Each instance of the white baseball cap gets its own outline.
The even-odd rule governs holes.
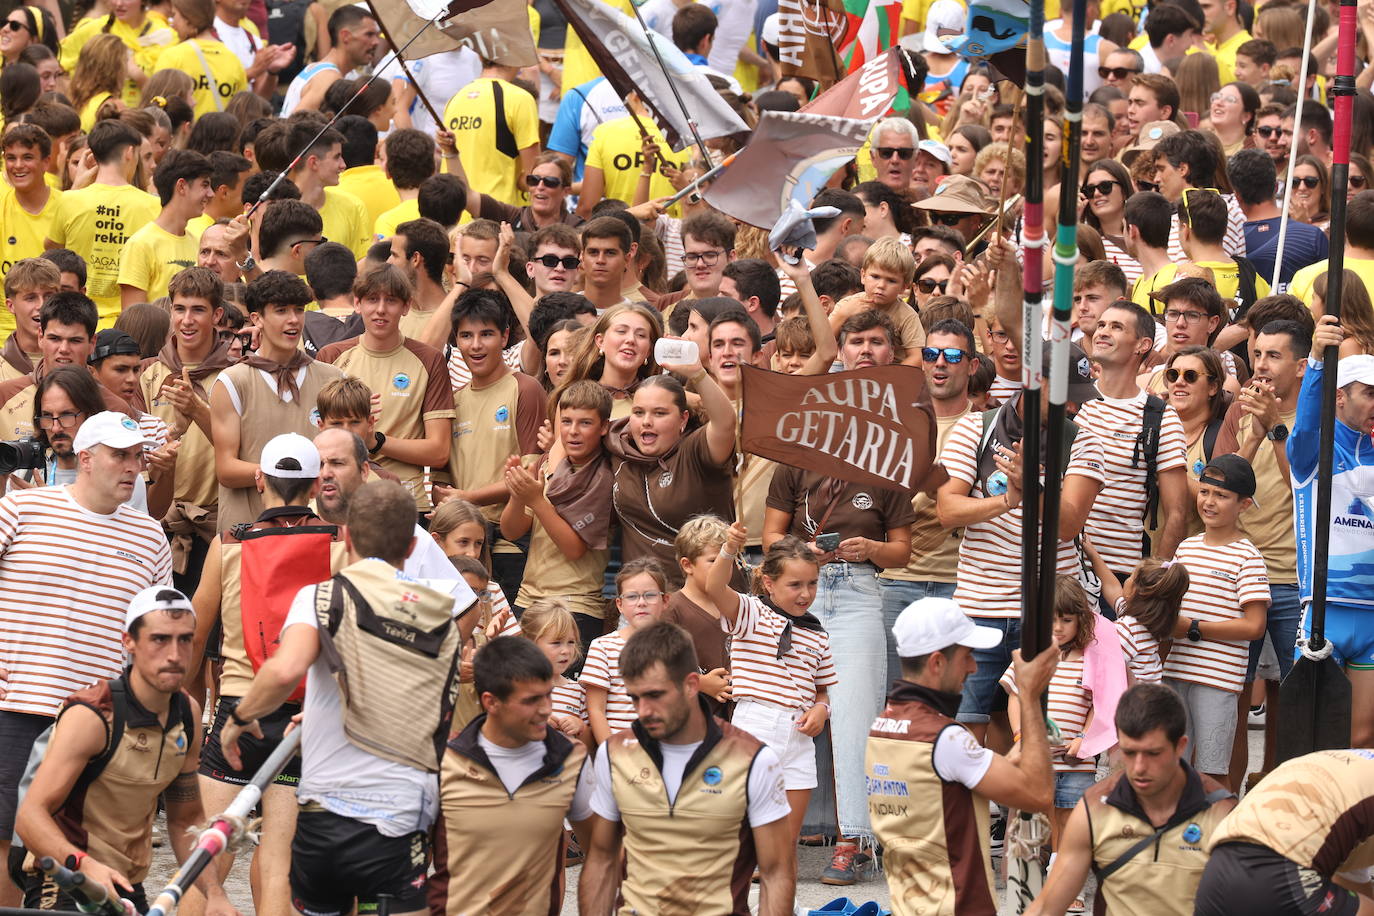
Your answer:
[[[259,464],[264,475],[278,478],[293,479],[312,479],[320,477],[320,459],[318,451],[310,439],[295,433],[274,436],[262,449]]]
[[[993,648],[1002,642],[1003,633],[998,629],[976,625],[953,599],[928,596],[911,603],[901,612],[892,629],[898,656],[902,658],[916,658],[956,645],[979,649]]]
[[[1337,371],[1337,387],[1342,388],[1355,382],[1359,382],[1369,385],[1374,385],[1374,356],[1362,354],[1345,357],[1339,360]]]
[[[944,144],[938,141],[929,139],[923,139],[918,142],[917,147],[918,151],[925,152],[940,161],[946,165],[952,165],[952,155],[948,147]]]
[[[940,39],[965,33],[967,13],[963,5],[955,0],[936,0],[930,7],[926,16],[926,25],[922,40],[922,51],[946,54],[952,53],[950,48]]]
[[[136,421],[122,412],[104,411],[90,417],[81,424],[73,441],[73,448],[75,452],[88,451],[98,445],[103,445],[117,449],[123,449],[138,445],[149,446],[157,444],[145,434]]]
[[[194,614],[192,603],[183,593],[169,586],[163,585],[156,585],[142,590],[132,599],[126,612],[124,629],[127,633],[135,621],[146,615],[155,611],[186,611]]]

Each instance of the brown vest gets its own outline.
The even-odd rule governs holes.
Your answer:
[[[441,771],[440,789],[444,823],[456,827],[446,833],[448,858],[447,909],[450,913],[475,912],[498,913],[508,916],[557,916],[561,911],[564,893],[564,841],[563,820],[568,814],[583,766],[591,765],[584,745],[549,727],[546,732],[544,765],[512,793],[508,791],[477,740],[486,716],[479,716],[448,744]]]

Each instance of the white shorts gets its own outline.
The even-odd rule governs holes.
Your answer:
[[[773,750],[779,759],[783,773],[785,790],[814,789],[818,784],[814,740],[797,729],[797,723],[803,714],[800,710],[788,708],[750,698],[743,698],[736,702],[731,719],[731,724],[751,734]]]

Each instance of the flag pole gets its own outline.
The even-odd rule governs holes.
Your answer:
[[[1066,161],[1061,186],[1059,217],[1054,255],[1054,305],[1050,329],[1051,352],[1048,407],[1044,432],[1045,477],[1043,505],[1036,646],[1042,650],[1052,643],[1052,616],[1047,610],[1053,607],[1059,549],[1059,522],[1063,472],[1068,456],[1064,454],[1064,432],[1066,417],[1070,323],[1074,271],[1078,257],[1076,193],[1081,143],[1081,120],[1083,104],[1085,33],[1087,0],[1073,0],[1072,9],[1074,20],[1071,33],[1070,66],[1066,84],[1065,118],[1067,123]],[[1038,435],[1040,431],[1027,426],[1027,435]],[[1040,170],[1037,162],[1027,174]]]
[[[1309,0],[1304,42],[1294,120],[1286,171],[1284,175],[1285,192],[1276,247],[1274,266],[1270,284],[1272,290],[1278,291],[1279,287],[1289,216],[1289,191],[1291,191],[1291,177],[1298,153],[1300,128],[1306,94],[1306,84],[1308,73],[1308,64],[1311,53],[1316,0]]]
[[[389,28],[383,28],[383,34],[389,46],[393,52],[397,63],[407,79],[415,88],[419,99],[440,129],[444,129],[443,119],[427,97],[417,81],[410,72],[404,59],[393,38]],[[374,4],[374,0],[366,0],[366,4],[374,19],[381,25],[383,20]]]
[[[1043,229],[1043,168],[1027,168],[1025,188],[1022,336],[1023,467],[1022,474],[1022,642],[1025,657],[1034,657],[1044,646],[1040,639],[1039,573],[1040,457],[1040,422],[1042,398],[1043,249],[1046,244]],[[1041,162],[1044,145],[1044,0],[1031,0],[1027,43],[1026,104],[1025,124],[1028,161]],[[1010,151],[1002,187],[1010,180]]]
[[[714,163],[709,151],[699,132],[696,121],[687,108],[672,75],[668,70],[651,32],[640,12],[637,5],[631,2],[630,6],[637,21],[641,27],[655,59],[663,72],[674,97],[685,118],[694,140],[701,152],[708,169],[713,167]]]
[[[373,72],[358,88],[351,98],[341,107],[340,112],[336,112],[310,141],[296,153],[290,163],[267,187],[245,215],[250,218],[257,209],[269,200],[271,195],[286,177],[297,165],[301,159],[338,120],[343,112],[349,108],[377,78],[378,74]],[[404,52],[430,27],[447,13],[442,12],[433,19],[426,20],[425,25],[396,52],[398,61]]]
[[[733,163],[739,152],[729,155],[720,163],[693,180],[673,196],[664,202],[663,207],[668,208],[690,194],[702,184],[712,179],[722,172]]]

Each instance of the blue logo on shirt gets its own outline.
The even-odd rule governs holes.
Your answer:
[[[713,766],[705,770],[702,778],[704,783],[710,786],[716,786],[722,781],[723,777],[722,771],[719,767]]]
[[[1185,829],[1182,835],[1184,841],[1190,844],[1196,844],[1202,839],[1202,831],[1200,827],[1197,823],[1191,823]]]
[[[403,391],[409,387],[410,381],[408,375],[403,372],[398,372],[392,379],[393,386],[398,390]]]
[[[506,422],[509,420],[510,412],[506,405],[499,406],[495,413],[495,419],[499,422]]]

